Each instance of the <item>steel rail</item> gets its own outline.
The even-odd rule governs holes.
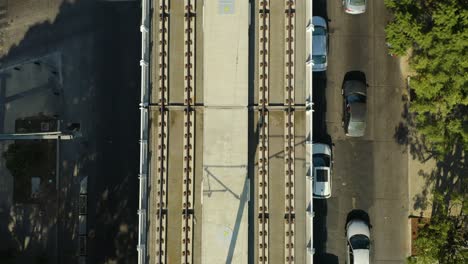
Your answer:
[[[294,183],[294,173],[295,151],[294,136],[295,138],[294,128],[295,124],[294,119],[294,105],[295,101],[294,94],[294,48],[295,18],[295,4],[294,0],[285,0],[285,31],[286,35],[285,42],[285,103],[287,107],[285,110],[285,153],[284,157],[285,161],[285,236],[284,244],[285,252],[285,263],[295,263],[295,257],[294,238],[295,232],[295,220]]]
[[[259,213],[258,218],[258,263],[269,263],[269,202],[269,179],[269,170],[268,166],[269,162],[268,131],[269,116],[268,112],[269,90],[269,4],[269,0],[259,0],[259,11],[258,15],[259,21],[259,69],[258,73],[259,83],[259,101],[258,105],[259,115],[259,131],[258,180],[258,191],[259,205],[258,209]]]
[[[195,83],[194,76],[195,56],[195,0],[184,0],[184,79],[184,143],[183,188],[182,211],[182,235],[181,264],[191,264],[193,261],[193,217],[194,209],[193,205],[194,175],[194,132],[195,114],[193,106],[194,105]]]
[[[158,174],[156,190],[157,191],[156,202],[157,210],[156,233],[156,263],[161,264],[165,264],[167,260],[166,254],[167,248],[166,240],[167,236],[167,150],[167,137],[168,133],[167,120],[167,114],[168,82],[168,46],[169,12],[169,0],[160,0],[160,5],[158,9],[159,37],[159,75],[158,79],[159,83],[159,96],[158,119],[158,136],[157,143],[158,159],[157,168]]]

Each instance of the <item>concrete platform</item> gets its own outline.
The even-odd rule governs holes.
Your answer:
[[[204,8],[204,98],[205,106],[247,106],[248,102],[248,27],[249,20],[248,15],[248,1],[234,1],[232,6],[228,5],[224,6],[216,1],[206,1]]]
[[[247,108],[248,100],[248,1],[232,1],[232,5],[226,1],[206,1],[204,8],[204,66],[203,70],[204,90],[204,134],[202,198],[202,263],[212,264],[223,263],[248,263],[248,207],[250,182],[247,175],[248,149],[248,112]]]
[[[203,158],[204,166],[202,206],[203,210],[202,217],[203,221],[202,240],[202,263],[247,263],[248,257],[248,218],[249,182],[247,175],[247,158],[248,144],[247,109],[214,109],[206,108],[204,122],[204,153]]]

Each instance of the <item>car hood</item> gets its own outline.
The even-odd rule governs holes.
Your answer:
[[[351,114],[347,130],[347,134],[348,136],[357,137],[363,136],[365,132],[366,128],[366,104],[362,103],[353,103],[351,106]]]
[[[354,262],[354,264],[368,264],[370,263],[369,260],[370,251],[367,249],[359,249],[357,250],[353,250]]]
[[[365,122],[366,118],[367,107],[365,103],[356,102],[351,104],[350,103],[351,111],[351,118],[350,122]]]
[[[327,28],[326,20],[322,17],[318,16],[313,16],[312,19],[312,24],[315,26],[321,26],[325,28]]]
[[[346,135],[352,137],[360,137],[364,136],[366,127],[366,123],[364,122],[349,122],[348,129]]]
[[[362,5],[352,5],[350,2],[346,10],[347,13],[354,14],[361,14],[365,12],[366,10],[366,3],[365,3]]]

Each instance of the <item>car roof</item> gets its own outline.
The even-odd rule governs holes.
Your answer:
[[[323,197],[325,198],[330,196],[331,194],[331,177],[330,168],[326,167],[315,167],[314,170],[314,189],[313,191],[314,195]],[[317,173],[318,171],[325,172],[327,175],[327,181],[323,182],[324,181],[317,181]]]
[[[327,52],[326,51],[327,44],[326,43],[326,35],[313,35],[312,40],[313,44],[312,53],[314,55],[326,55]]]
[[[313,150],[313,154],[324,154],[331,155],[331,149],[329,145],[328,144],[320,143],[313,143],[312,150]]]

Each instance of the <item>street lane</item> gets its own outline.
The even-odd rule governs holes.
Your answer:
[[[354,16],[345,14],[339,1],[314,1],[314,15],[319,15],[329,19],[330,36],[328,69],[326,73],[314,75],[314,98],[315,104],[314,129],[314,142],[333,142],[334,166],[332,180],[332,197],[325,201],[315,201],[314,242],[316,249],[315,262],[320,263],[346,263],[346,242],[344,230],[348,214],[355,209],[362,209],[369,215],[371,226],[371,263],[404,263],[408,248],[408,230],[407,217],[408,213],[407,176],[408,172],[406,147],[398,144],[395,138],[396,129],[403,120],[405,87],[405,83],[401,73],[398,59],[388,55],[386,50],[384,28],[389,16],[382,1],[368,1],[366,14]],[[346,137],[341,126],[342,114],[342,101],[341,88],[345,74],[350,71],[360,71],[364,73],[368,84],[367,129],[364,137],[353,139]]]

